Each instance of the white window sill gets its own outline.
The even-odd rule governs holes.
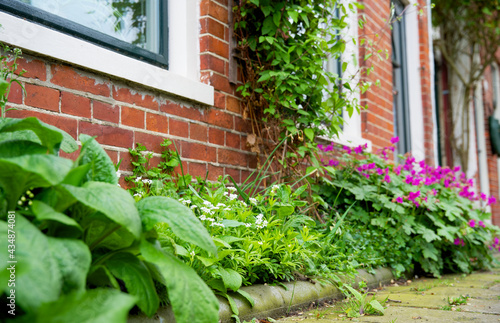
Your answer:
[[[33,23],[0,11],[0,42],[32,52],[41,54],[59,60],[80,66],[95,71],[143,85],[150,88],[178,96],[207,105],[214,105],[214,87],[186,77],[112,51],[46,27]]]

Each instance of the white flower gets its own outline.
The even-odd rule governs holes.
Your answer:
[[[229,197],[230,200],[233,200],[237,198],[239,196],[235,194],[230,194]]]
[[[145,184],[147,184],[151,185],[153,181],[149,179],[144,179],[141,181]]]
[[[249,199],[251,204],[256,205],[257,205],[257,199],[250,197]]]
[[[229,194],[228,192],[224,192],[223,195],[227,197]]]
[[[248,227],[246,228],[251,227],[251,223],[245,223],[245,226]]]
[[[224,208],[225,211],[231,211],[231,208],[227,207],[228,208]]]
[[[139,193],[136,193],[132,196],[137,197],[142,197],[143,193],[141,192],[137,192]]]
[[[203,204],[207,206],[211,207],[214,205],[210,202],[205,200],[204,202],[203,200]]]
[[[217,206],[218,207],[223,207],[226,205],[222,203],[218,203]]]
[[[120,179],[121,175],[120,171],[116,171],[116,175],[118,179],[119,177]]]
[[[202,212],[212,215],[214,214],[214,212],[208,208],[206,207],[202,207],[200,208]]]
[[[191,251],[190,254],[193,258],[195,256],[195,252],[193,251]]]
[[[193,210],[198,207],[196,206],[198,205],[192,205],[190,208]]]
[[[206,220],[206,216],[203,214],[198,218],[201,220]]]
[[[135,182],[138,182],[142,179],[141,175],[139,178],[138,176],[135,180]]]
[[[264,243],[261,241],[259,241],[258,244],[261,245]]]
[[[227,187],[228,190],[232,192],[234,192],[238,190],[234,187]]]

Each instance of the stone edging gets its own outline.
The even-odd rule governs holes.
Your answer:
[[[332,284],[323,285],[318,283],[314,284],[306,281],[297,281],[283,284],[287,286],[287,290],[281,286],[259,285],[255,285],[241,288],[246,292],[250,294],[254,299],[255,303],[253,307],[241,296],[233,294],[233,298],[239,310],[239,316],[241,320],[250,320],[255,317],[256,318],[279,317],[285,315],[288,311],[300,309],[306,307],[313,302],[317,302],[329,299],[340,299],[345,296]],[[363,270],[358,270],[358,274],[356,278],[357,283],[362,280],[371,288],[388,283],[395,278],[390,269],[386,268],[375,269],[375,274],[370,274]],[[169,307],[159,308],[157,313],[151,318],[141,315],[129,317],[128,323],[140,323],[175,322],[172,311]],[[218,297],[220,306],[219,311],[219,322],[224,323],[235,322],[231,318],[232,312],[226,299]]]

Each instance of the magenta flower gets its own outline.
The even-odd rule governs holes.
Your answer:
[[[397,137],[390,138],[392,139],[390,140],[391,144],[395,144],[395,143],[399,142],[399,137],[395,136]]]
[[[460,171],[461,169],[461,167],[459,166],[455,166],[457,167],[454,167],[453,171],[456,172]]]
[[[479,221],[478,224],[479,226],[485,228],[486,226],[484,222],[483,221]]]
[[[422,192],[419,191],[415,192],[409,192],[409,194],[408,199],[414,202],[415,202],[415,199],[419,197],[421,193]]]
[[[319,150],[324,151],[324,146],[322,144],[318,144],[317,147]]]
[[[336,160],[330,159],[328,165],[330,166],[334,166],[334,167],[338,166],[340,162]]]
[[[495,237],[494,242],[495,245],[498,245],[499,243],[500,242],[498,237]]]
[[[328,145],[324,150],[326,152],[335,150],[334,149],[334,144],[332,143]]]
[[[498,201],[496,199],[492,194],[489,198],[488,196],[488,199],[487,204],[489,205],[494,204]]]
[[[384,173],[385,172],[381,169],[379,168],[375,171],[377,171],[378,175],[383,175]]]
[[[363,147],[360,145],[354,148],[354,152],[357,154],[362,154],[363,152]]]
[[[480,195],[480,198],[484,201],[488,200],[487,199],[487,196],[483,191]]]
[[[474,219],[472,219],[469,221],[469,225],[471,228],[475,227],[476,223]]]
[[[403,166],[399,165],[394,169],[394,172],[398,175],[400,175],[402,167]]]
[[[461,239],[457,238],[454,239],[454,244],[456,245],[460,245],[461,243]]]
[[[352,151],[350,147],[346,146],[343,146],[343,150],[348,154],[351,154]]]
[[[403,203],[403,198],[401,197],[397,197],[396,200],[397,203]]]
[[[437,194],[437,193],[436,189],[432,189],[431,191],[434,196],[438,195]]]
[[[384,177],[384,181],[386,181],[388,183],[392,182],[391,181],[391,179],[389,175],[385,175]]]

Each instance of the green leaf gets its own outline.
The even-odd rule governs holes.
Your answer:
[[[423,252],[423,256],[426,258],[433,259],[431,260],[438,261],[438,251],[432,244],[428,243],[424,245],[422,250]]]
[[[39,200],[32,200],[32,211],[35,216],[37,220],[42,221],[47,221],[45,220],[53,221],[69,226],[73,227],[79,230],[79,231],[83,231],[80,225],[73,219],[62,213],[55,211],[53,208]]]
[[[271,16],[267,16],[264,21],[263,24],[262,31],[262,35],[272,35],[276,32],[276,28],[277,28],[273,21],[273,17]]]
[[[224,227],[230,228],[231,227],[235,227],[244,226],[245,224],[245,223],[235,220],[229,220],[225,219],[220,222],[224,225]]]
[[[118,182],[114,165],[107,153],[103,149],[100,144],[91,137],[85,134],[81,134],[79,138],[82,144],[82,148],[79,161],[79,165],[90,164],[90,169],[86,175],[86,181],[95,181],[104,182],[117,185]]]
[[[166,254],[156,248],[148,242],[143,240],[140,247],[142,255],[146,261],[156,266],[156,267],[163,277],[167,288],[169,297],[175,317],[177,323],[213,323],[219,320],[218,310],[219,306],[218,300],[210,289],[194,270],[170,254]]]
[[[307,128],[303,130],[305,131],[304,132],[307,137],[310,141],[314,141],[314,130],[310,129],[311,128]]]
[[[170,198],[157,196],[155,197],[148,197],[141,200],[136,204],[141,218],[144,231],[148,231],[154,228],[154,225],[158,223],[168,223],[174,234],[185,241],[192,243],[209,252],[215,255],[217,254],[217,249],[209,233],[190,209],[179,202]]]
[[[76,142],[70,135],[54,126],[44,123],[33,117],[21,119],[4,118],[0,125],[0,133],[9,132],[13,132],[25,130],[29,130],[34,132],[40,140],[42,145],[48,148],[48,150],[55,154],[60,149],[68,153],[75,151],[79,148]]]
[[[353,295],[356,299],[357,301],[363,303],[364,299],[367,296],[360,295],[362,294],[350,286],[348,285],[344,285],[344,287],[348,289]]]
[[[78,292],[84,292],[86,285],[86,281],[91,262],[91,254],[89,248],[83,241],[74,239],[67,239],[47,237],[52,255],[57,262],[63,283],[62,290],[65,294],[73,291]]]
[[[136,238],[139,238],[142,232],[140,217],[135,206],[135,202],[131,195],[126,191],[112,184],[99,182],[87,182],[81,187],[77,187],[69,185],[63,184],[64,189],[71,194],[74,198],[87,207],[100,212],[110,220],[122,226]]]
[[[142,261],[132,254],[122,252],[114,255],[105,262],[105,264],[112,274],[124,282],[128,293],[137,297],[137,305],[147,316],[151,317],[157,310],[159,306],[159,299],[151,276],[148,269]]]
[[[239,311],[236,303],[232,297],[227,294],[223,295],[228,301],[229,304],[232,312],[236,315],[238,316],[239,315]]]
[[[16,290],[16,304],[28,313],[32,313],[36,311],[42,303],[49,302],[57,300],[60,295],[63,282],[61,273],[59,269],[58,263],[53,256],[48,238],[42,233],[36,227],[20,214],[16,214],[15,218],[16,222],[16,249],[15,258],[17,264],[21,264],[27,268],[24,274],[16,276],[16,286],[20,286]],[[2,267],[7,261],[7,242],[6,235],[2,234],[3,240],[0,244],[1,248],[0,252]],[[4,291],[10,289],[6,285]]]
[[[134,297],[113,289],[93,289],[80,294],[74,293],[67,295],[62,295],[57,301],[50,303],[46,303],[41,306],[36,317],[36,323],[42,323],[46,322],[57,323],[126,323],[129,311],[134,305],[136,301]]]
[[[375,300],[371,300],[369,303],[371,307],[375,310],[379,312],[383,315],[385,310],[383,306],[378,302],[380,301]]]
[[[237,293],[244,297],[250,304],[253,307],[255,304],[255,302],[252,296],[246,292],[240,289],[239,289],[235,292]]]
[[[283,218],[281,217],[285,217],[294,213],[294,207],[289,205],[284,205],[286,206],[280,206],[277,210],[278,217]]]
[[[0,186],[4,188],[9,209],[14,209],[18,200],[24,192],[30,188],[47,187],[55,185],[63,180],[67,172],[71,169],[72,161],[52,155],[25,155],[19,157],[0,159]]]
[[[437,235],[434,231],[422,225],[418,225],[417,227],[416,225],[416,231],[421,234],[422,234],[422,236],[427,242],[431,242],[435,240],[441,240],[441,237]]]
[[[293,10],[289,10],[291,11],[287,11],[288,14],[295,24],[296,22],[297,24],[298,18],[298,12]]]
[[[234,270],[229,268],[227,269],[221,267],[221,268],[218,269],[225,286],[230,289],[234,291],[238,290],[241,287],[242,283],[242,278],[240,274]]]
[[[7,158],[18,157],[23,155],[27,155],[44,154],[47,152],[47,148],[35,142],[26,140],[11,140],[9,141],[4,141],[0,142],[0,158]]]

